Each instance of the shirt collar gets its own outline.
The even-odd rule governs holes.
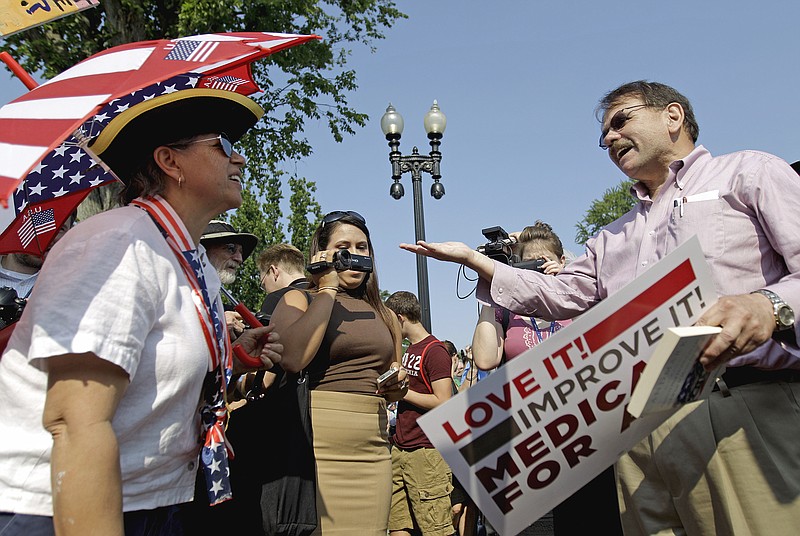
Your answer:
[[[711,158],[710,152],[703,146],[699,145],[692,150],[687,156],[681,159],[674,161],[670,166],[671,171],[675,174],[676,185],[681,189],[685,188],[685,183],[687,179],[687,174],[690,168],[698,161],[709,159]]]
[[[712,158],[709,152],[703,145],[698,145],[684,158],[673,161],[669,166],[670,173],[664,184],[669,184],[674,180],[679,189],[684,189],[687,178],[687,174],[690,169],[696,162]],[[649,190],[639,182],[635,182],[631,188],[631,194],[639,200],[642,201],[650,200]]]

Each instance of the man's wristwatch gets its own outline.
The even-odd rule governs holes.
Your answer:
[[[792,308],[775,293],[766,289],[758,289],[752,293],[758,293],[767,297],[771,302],[773,306],[773,311],[775,322],[775,331],[783,331],[794,327],[795,320],[795,316]]]

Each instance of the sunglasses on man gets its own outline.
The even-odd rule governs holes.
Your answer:
[[[610,119],[608,127],[602,130],[599,142],[599,147],[604,150],[608,149],[608,145],[605,145],[604,140],[610,131],[619,132],[631,117],[630,111],[649,106],[646,104],[640,104],[621,109],[615,113],[613,117]]]

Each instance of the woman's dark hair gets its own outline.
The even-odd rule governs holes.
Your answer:
[[[341,225],[351,225],[356,227],[364,233],[367,239],[369,254],[373,264],[373,272],[367,274],[361,285],[350,293],[364,300],[374,308],[380,315],[383,321],[389,329],[396,345],[394,323],[394,315],[385,305],[381,299],[377,275],[377,266],[374,255],[374,250],[371,240],[369,231],[364,222],[349,215],[345,216],[338,220],[327,224],[320,224],[312,237],[309,254],[312,258],[316,253],[327,249],[332,234]]]
[[[153,158],[153,151],[159,146],[165,145],[179,149],[184,149],[189,146],[189,142],[201,135],[201,131],[188,137],[184,135],[172,142],[162,143],[147,150],[137,157],[132,155],[130,166],[116,171],[124,186],[119,195],[119,201],[121,205],[126,205],[138,197],[154,196],[164,193],[168,178]]]
[[[520,257],[525,258],[525,250],[534,245],[542,245],[557,255],[558,259],[552,260],[560,260],[564,254],[562,243],[549,224],[537,220],[534,225],[525,227],[518,237],[518,241],[520,245],[519,250]]]
[[[121,205],[127,205],[133,200],[139,197],[155,196],[161,194],[165,190],[167,180],[166,176],[150,154],[145,160],[144,163],[125,177],[119,177],[123,180],[124,186],[119,195],[119,201]]]
[[[684,113],[684,119],[683,126],[694,142],[697,142],[699,134],[699,126],[696,120],[691,104],[686,97],[670,86],[656,82],[649,82],[645,80],[639,80],[624,84],[606,94],[599,102],[595,112],[598,121],[602,122],[604,116],[609,109],[623,99],[632,95],[640,97],[647,107],[661,109],[674,102],[682,106]]]

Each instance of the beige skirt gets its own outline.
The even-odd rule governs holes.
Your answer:
[[[387,434],[386,401],[381,397],[314,390],[311,394],[312,422],[317,470],[317,508],[319,523],[314,535],[336,536],[341,535],[386,536],[391,496],[391,458]]]

